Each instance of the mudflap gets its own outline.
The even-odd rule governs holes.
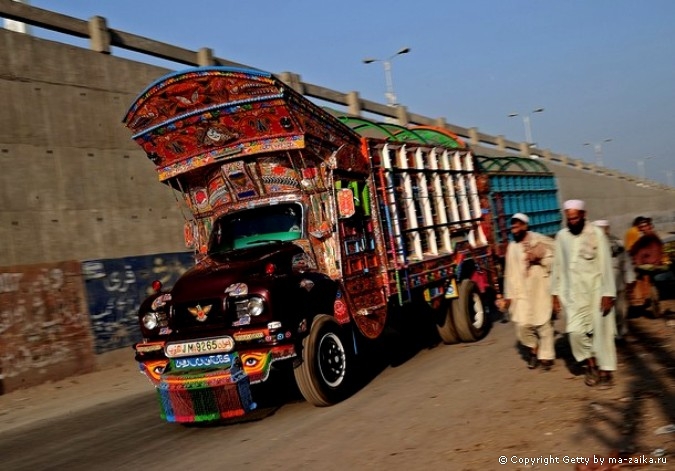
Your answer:
[[[189,371],[185,372],[169,371],[162,374],[156,388],[161,411],[160,416],[168,422],[184,423],[207,422],[242,416],[256,409],[257,405],[252,396],[249,377],[243,370],[239,356],[235,355],[231,368],[207,371]]]

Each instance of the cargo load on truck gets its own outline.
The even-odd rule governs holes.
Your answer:
[[[439,334],[445,343],[480,340],[488,330],[483,300],[495,284],[485,218],[480,176],[471,149],[445,131],[429,128],[412,129],[333,116],[268,73],[252,69],[205,66],[169,74],[154,82],[134,101],[124,120],[135,140],[154,164],[160,181],[175,189],[190,210],[184,229],[186,243],[195,250],[196,264],[167,291],[160,286],[142,305],[138,314],[143,338],[134,347],[141,369],[156,387],[165,420],[183,422],[218,420],[250,412],[256,405],[250,385],[268,381],[271,369],[288,365],[305,400],[320,407],[333,404],[350,395],[359,342],[380,339],[393,307],[421,303],[433,307]]]
[[[490,212],[493,216],[494,244],[496,256],[503,257],[509,240],[510,228],[510,217],[516,213],[526,213],[530,220],[528,229],[553,237],[561,229],[562,217],[558,194],[557,181],[553,172],[537,159],[511,156],[494,157],[478,156],[477,162],[482,174],[488,178]]]

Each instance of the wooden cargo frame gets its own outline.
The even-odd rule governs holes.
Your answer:
[[[396,296],[401,304],[413,300],[422,295],[427,302],[439,299],[446,291],[446,284],[461,276],[460,270],[462,262],[468,258],[473,260],[477,269],[493,284],[492,252],[482,226],[483,216],[476,176],[476,164],[473,154],[462,141],[431,127],[407,128],[389,123],[376,123],[360,118],[341,116],[341,120],[363,135],[363,150],[368,156],[372,169],[372,185],[379,207],[372,209],[378,214],[387,261],[387,281],[388,293]]]

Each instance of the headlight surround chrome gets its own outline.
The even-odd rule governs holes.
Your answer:
[[[159,315],[155,312],[149,312],[144,314],[141,320],[143,325],[145,329],[150,330],[156,329],[160,322]]]
[[[264,299],[259,296],[251,296],[248,301],[248,311],[249,315],[254,317],[258,316],[262,314],[264,310]]]

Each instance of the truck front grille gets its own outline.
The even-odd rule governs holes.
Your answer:
[[[172,324],[177,329],[201,330],[216,327],[225,327],[230,325],[232,320],[228,319],[227,312],[223,310],[223,299],[202,299],[204,300],[195,301],[188,303],[183,303],[174,305],[174,316]]]

